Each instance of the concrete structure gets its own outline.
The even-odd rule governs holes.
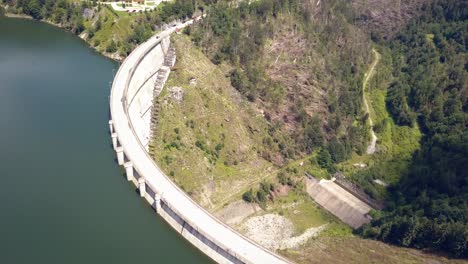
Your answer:
[[[160,169],[147,152],[147,147],[150,136],[150,117],[153,95],[159,93],[169,74],[169,70],[175,60],[171,62],[170,42],[169,35],[175,31],[177,27],[173,27],[151,38],[138,47],[128,56],[119,69],[114,80],[110,97],[110,107],[112,120],[109,124],[110,132],[117,134],[117,142],[116,151],[119,164],[125,166],[128,180],[140,189],[140,195],[153,206],[159,215],[164,219],[178,232],[196,247],[214,260],[219,263],[288,263],[285,259],[251,241],[217,219],[197,204],[171,181]],[[178,26],[183,27],[193,22],[189,21]]]
[[[307,191],[312,198],[321,206],[347,224],[354,228],[358,228],[364,224],[369,223],[371,219],[368,214],[371,209],[371,207],[337,184],[332,180],[319,180],[309,176],[306,179],[306,185]]]

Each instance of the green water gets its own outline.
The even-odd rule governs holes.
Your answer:
[[[121,168],[116,164],[108,129],[108,97],[113,74],[118,65],[88,49],[83,42],[73,35],[46,24],[22,19],[9,19],[0,17],[0,225],[0,263],[172,263],[204,263],[211,262],[168,226],[135,192],[133,186],[126,182]]]

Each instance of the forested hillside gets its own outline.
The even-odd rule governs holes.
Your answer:
[[[247,1],[235,2],[221,1],[209,7],[207,18],[202,24],[188,32],[192,38],[216,64],[229,65],[231,83],[247,100],[251,101],[270,123],[270,132],[263,138],[267,150],[261,155],[280,166],[321,148],[337,162],[345,160],[353,151],[362,153],[368,138],[361,100],[362,96],[361,87],[362,76],[370,60],[370,38],[362,31],[351,23],[355,15],[350,4],[344,1],[263,0],[250,3]]]
[[[468,92],[467,81],[467,58],[466,47],[468,23],[468,7],[466,2],[454,0],[437,0],[424,5],[421,16],[414,20],[389,43],[393,56],[395,80],[389,88],[387,96],[387,108],[399,125],[413,126],[418,123],[424,135],[421,144],[421,149],[415,154],[408,174],[403,176],[401,180],[396,186],[392,187],[387,209],[381,213],[377,213],[372,223],[361,230],[363,235],[400,245],[421,248],[431,248],[448,252],[456,257],[468,257],[468,174],[466,170],[468,162],[467,101]]]
[[[468,3],[462,0],[268,0],[248,1],[208,0],[177,0],[162,4],[153,11],[136,14],[115,11],[110,7],[93,2],[70,0],[0,0],[7,12],[24,14],[59,25],[79,35],[98,51],[124,58],[137,46],[174,19],[185,19],[200,11],[207,15],[202,21],[184,30],[185,36],[173,40],[179,51],[178,64],[168,84],[186,88],[186,105],[161,104],[161,120],[189,119],[158,128],[161,142],[154,142],[162,165],[175,182],[205,206],[215,208],[224,206],[225,198],[249,190],[251,202],[262,200],[263,208],[268,201],[272,207],[278,206],[268,188],[262,193],[262,186],[291,188],[291,194],[309,198],[303,191],[302,179],[305,171],[319,178],[329,178],[339,169],[374,198],[386,199],[386,209],[373,213],[373,221],[357,231],[361,236],[380,240],[401,246],[441,251],[455,257],[468,258],[468,134],[466,125],[468,118],[468,77],[467,73]],[[371,112],[366,114],[363,108],[363,79],[372,59],[372,48],[382,55],[369,89]],[[369,141],[369,114],[375,116],[374,130],[378,138],[376,154],[369,155],[364,152]],[[255,198],[253,193],[263,178],[274,182],[262,182]],[[191,164],[172,169],[174,159],[178,163]],[[311,216],[301,215],[305,223],[309,224]],[[172,157],[178,151],[186,156]],[[376,179],[388,181],[379,185]],[[209,196],[210,192],[215,194],[212,202]]]
[[[162,4],[156,9],[139,13],[131,13],[115,11],[110,5],[104,4],[106,1],[54,0],[0,0],[0,9],[6,7],[6,12],[12,14],[21,14],[30,16],[35,19],[52,23],[68,30],[84,39],[91,46],[97,50],[115,59],[121,60],[127,56],[137,45],[145,41],[156,32],[158,32],[163,24],[168,23],[176,19],[183,19],[192,16],[195,10],[195,3],[190,0],[179,0]]]

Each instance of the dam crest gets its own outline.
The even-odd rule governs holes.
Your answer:
[[[175,50],[171,48],[170,35],[177,29],[173,27],[154,36],[136,48],[125,60],[120,67],[113,82],[110,97],[110,108],[111,118],[109,125],[113,147],[116,153],[118,164],[125,168],[127,180],[135,185],[138,189],[141,197],[145,199],[166,222],[193,245],[218,263],[289,263],[285,259],[255,243],[220,221],[199,205],[187,195],[167,177],[148,153],[148,147],[151,136],[151,127],[155,120],[152,116],[153,98],[158,96],[170,74],[170,70],[176,59]],[[189,25],[193,21],[189,21],[178,28]]]

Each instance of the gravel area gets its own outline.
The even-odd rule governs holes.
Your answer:
[[[244,223],[243,227],[246,231],[246,235],[253,240],[265,247],[271,250],[294,248],[304,244],[309,239],[318,235],[321,231],[325,229],[327,225],[324,225],[307,229],[305,232],[298,236],[293,236],[295,228],[292,222],[285,217],[275,214],[265,214],[267,215],[253,217],[249,219]]]

